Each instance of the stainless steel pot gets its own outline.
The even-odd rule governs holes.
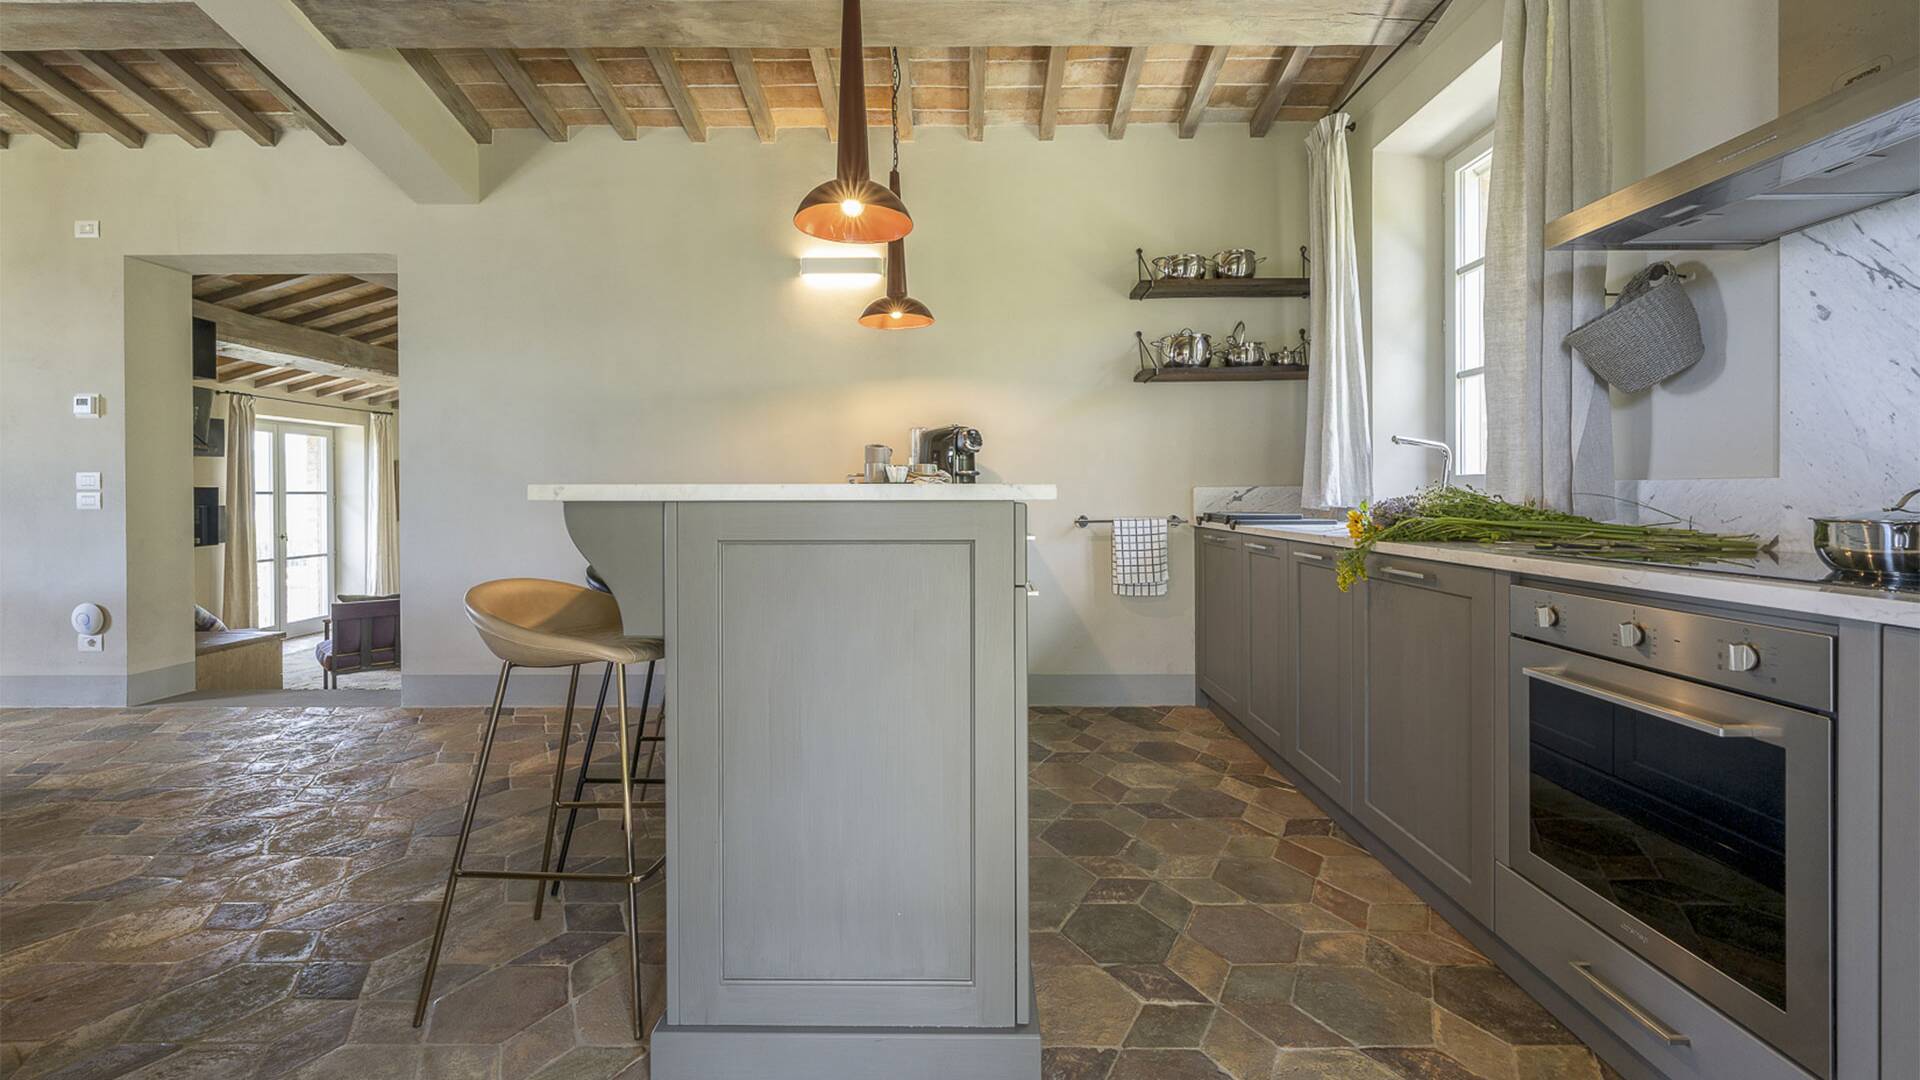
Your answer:
[[[1246,324],[1241,320],[1218,349],[1220,365],[1230,367],[1260,366],[1267,363],[1268,355],[1264,344],[1246,338]]]
[[[1185,253],[1155,257],[1151,262],[1154,269],[1163,278],[1179,280],[1188,280],[1205,278],[1209,263],[1207,256],[1197,253]]]
[[[1892,506],[1880,511],[1844,517],[1814,517],[1814,546],[1821,560],[1838,571],[1899,582],[1920,581],[1920,507],[1907,509],[1908,503],[1920,495],[1919,488],[1908,492]]]
[[[1212,352],[1210,336],[1203,332],[1196,332],[1188,327],[1177,332],[1166,335],[1148,344],[1157,352],[1161,366],[1182,368],[1207,366]]]
[[[1215,254],[1213,258],[1217,276],[1223,278],[1248,278],[1253,277],[1258,263],[1265,261],[1264,257],[1256,258],[1254,249],[1242,248],[1224,250]]]

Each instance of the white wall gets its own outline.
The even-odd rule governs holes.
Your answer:
[[[812,246],[788,221],[798,195],[831,171],[831,148],[818,133],[792,132],[766,147],[745,132],[720,132],[704,147],[662,130],[628,145],[597,129],[556,147],[530,133],[504,133],[485,153],[493,191],[479,206],[414,206],[354,154],[295,134],[271,152],[225,137],[203,152],[160,138],[136,154],[94,138],[65,153],[23,136],[0,160],[0,411],[3,420],[0,677],[125,674],[124,658],[76,655],[64,612],[83,594],[113,607],[125,601],[125,528],[109,513],[85,521],[71,509],[69,472],[120,450],[124,434],[114,414],[90,428],[63,415],[70,390],[121,390],[123,255],[388,253],[405,276],[402,555],[409,674],[483,674],[490,665],[459,611],[463,589],[485,578],[525,573],[577,580],[582,568],[554,507],[525,502],[528,482],[566,480],[837,480],[857,465],[862,443],[904,444],[909,425],[964,421],[982,428],[991,475],[1060,484],[1061,502],[1036,506],[1032,670],[1047,675],[1128,675],[1142,692],[1174,693],[1191,682],[1192,606],[1188,537],[1178,536],[1174,590],[1165,600],[1116,600],[1106,587],[1105,538],[1070,526],[1073,516],[1185,511],[1194,485],[1259,483],[1300,473],[1303,383],[1147,387],[1133,383],[1132,331],[1156,333],[1188,324],[1223,334],[1241,316],[1260,339],[1290,339],[1307,318],[1302,301],[1129,303],[1133,249],[1209,251],[1234,244],[1291,253],[1304,239],[1302,128],[1282,124],[1263,142],[1236,126],[1208,127],[1188,142],[1164,128],[1138,127],[1117,143],[1095,129],[1066,129],[1049,145],[1010,129],[971,145],[956,131],[926,130],[904,150],[906,193],[919,225],[910,242],[913,290],[941,320],[929,331],[879,335],[852,322],[870,294],[822,292],[796,280],[794,260]],[[103,240],[71,240],[73,218],[101,219]]]

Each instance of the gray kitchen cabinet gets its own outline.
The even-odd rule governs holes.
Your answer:
[[[1370,558],[1367,585],[1355,591],[1358,647],[1351,812],[1386,844],[1481,921],[1491,922],[1494,812],[1495,697],[1495,592],[1492,572],[1474,568],[1394,557]]]
[[[1235,718],[1246,718],[1248,653],[1247,626],[1248,583],[1247,554],[1238,536],[1207,530],[1196,530],[1196,680],[1200,690]]]
[[[1881,762],[1882,770],[1880,988],[1881,1076],[1888,1078],[1920,1074],[1920,925],[1915,918],[1920,909],[1920,630],[1890,628],[1883,632]]]
[[[1285,576],[1288,597],[1279,674],[1287,701],[1280,711],[1280,744],[1275,750],[1339,806],[1349,806],[1351,696],[1349,690],[1353,666],[1351,640],[1353,597],[1358,594],[1340,591],[1335,581],[1339,549],[1292,542],[1287,544]]]
[[[1241,542],[1246,555],[1248,586],[1247,623],[1247,690],[1244,720],[1253,734],[1278,753],[1293,697],[1285,663],[1287,632],[1292,601],[1288,586],[1290,561],[1284,541],[1248,537]]]

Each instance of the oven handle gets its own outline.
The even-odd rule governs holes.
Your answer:
[[[1569,675],[1562,670],[1528,666],[1521,671],[1530,678],[1566,689],[1600,698],[1616,705],[1640,711],[1709,735],[1726,738],[1751,738],[1776,741],[1784,736],[1783,728],[1775,725],[1752,723],[1730,724],[1678,710]]]
[[[1670,1027],[1594,972],[1588,962],[1570,961],[1571,968],[1589,983],[1597,992],[1627,1013],[1633,1019],[1669,1046],[1691,1046],[1691,1040],[1689,1036]]]

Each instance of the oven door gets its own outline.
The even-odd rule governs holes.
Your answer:
[[[1831,1074],[1831,723],[1830,718],[1514,637],[1511,642],[1510,805],[1508,866],[1820,1077]]]

